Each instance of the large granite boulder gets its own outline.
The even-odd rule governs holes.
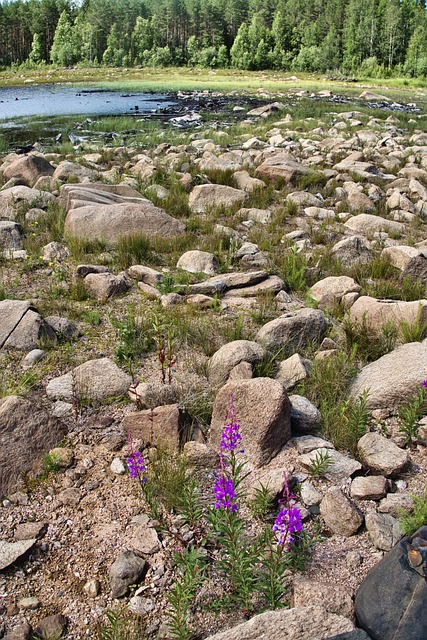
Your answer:
[[[18,185],[0,191],[0,216],[7,219],[14,220],[20,210],[21,206],[29,205],[31,203],[37,203],[33,205],[41,208],[46,207],[48,203],[56,200],[55,196],[48,192],[22,185]]]
[[[308,308],[289,312],[265,324],[258,332],[255,340],[267,349],[274,352],[282,348],[292,350],[312,344],[319,344],[325,335],[327,327],[327,321],[324,313],[320,310]]]
[[[126,184],[110,185],[103,183],[86,183],[82,184],[66,184],[61,186],[60,193],[60,199],[67,212],[72,209],[95,204],[100,204],[104,205],[124,203],[135,203],[146,202],[146,199],[135,189]]]
[[[41,455],[60,442],[66,434],[66,427],[59,421],[49,416],[47,412],[30,401],[20,397],[11,395],[0,399],[0,495],[11,489],[24,472],[32,470],[36,461]]]
[[[392,325],[398,328],[403,324],[411,326],[423,323],[427,321],[427,300],[410,301],[378,300],[369,296],[361,296],[352,306],[349,312],[349,317],[351,321],[360,324],[363,322],[374,332],[379,332],[387,325]]]
[[[339,634],[354,631],[354,624],[348,619],[343,616],[327,612],[322,606],[308,606],[264,612],[228,630],[210,636],[205,640],[327,640],[333,637],[341,638]]]
[[[245,457],[256,466],[261,466],[271,460],[281,449],[291,437],[290,417],[291,405],[288,397],[282,385],[278,382],[269,378],[256,378],[229,382],[220,389],[215,399],[213,410],[210,433],[210,444],[212,448],[218,450],[228,406],[232,396],[237,415],[240,421],[240,430]]]
[[[232,369],[242,362],[247,362],[251,364],[255,364],[261,361],[264,355],[264,349],[258,343],[245,340],[236,340],[222,346],[212,357],[209,362],[209,379],[211,383],[217,386],[225,384]]]
[[[261,163],[256,170],[256,175],[261,178],[270,181],[276,181],[281,180],[289,184],[296,184],[301,177],[309,173],[310,169],[297,161],[295,159],[292,155],[285,153],[278,153],[268,158]]]
[[[44,157],[32,154],[23,156],[11,162],[8,166],[3,169],[3,176],[6,181],[12,178],[20,180],[30,187],[34,185],[40,176],[50,176],[54,174],[55,169]]]
[[[426,571],[425,562],[415,567],[420,561],[419,546],[427,543],[427,526],[423,526],[411,539],[405,538],[398,544],[370,571],[360,587],[356,596],[355,605],[356,614],[359,626],[366,630],[373,640],[425,640],[427,627],[427,586],[426,573],[420,574]]]
[[[0,302],[0,349],[9,350],[16,350],[30,351],[38,347],[41,340],[49,341],[53,343],[57,341],[56,335],[52,328],[45,321],[29,301],[11,300],[4,300]]]
[[[123,238],[137,235],[151,237],[159,236],[164,237],[173,237],[185,231],[185,225],[180,221],[174,218],[161,209],[153,205],[150,200],[144,202],[136,203],[123,203],[104,205],[89,205],[70,210],[67,215],[64,228],[65,234],[77,238],[91,240],[103,240],[114,243]]]
[[[353,383],[350,390],[353,397],[361,395],[364,391],[368,392],[368,406],[373,409],[382,408],[393,409],[399,404],[405,402],[414,395],[427,377],[427,341],[425,340],[421,343],[417,342],[401,345],[390,353],[383,356],[376,361],[364,367],[360,372]]]
[[[211,184],[195,186],[189,197],[189,205],[192,211],[196,213],[204,213],[209,209],[215,207],[230,207],[234,205],[243,203],[248,197],[248,192],[225,185]]]

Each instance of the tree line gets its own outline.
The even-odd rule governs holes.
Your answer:
[[[359,72],[373,76],[404,74],[412,76],[427,76],[427,22],[425,0],[83,0],[79,5],[70,0],[12,0],[0,4],[0,65],[7,67],[13,65],[38,66],[48,64],[60,65],[157,66],[182,65],[209,67],[231,67],[250,70],[271,69],[301,71],[339,71],[347,73]]]

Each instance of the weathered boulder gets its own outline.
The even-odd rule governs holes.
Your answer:
[[[397,267],[403,271],[409,264],[411,262],[412,258],[416,257],[420,254],[420,250],[412,246],[400,245],[396,246],[386,247],[382,250],[381,255],[387,258],[393,266]]]
[[[427,378],[427,341],[401,345],[390,353],[383,356],[376,361],[364,367],[360,372],[353,383],[350,390],[352,396],[357,397],[367,390],[369,407],[373,409],[380,408],[394,409],[399,404],[405,402],[412,396]]]
[[[309,291],[310,296],[322,306],[333,306],[334,303],[339,303],[350,293],[359,293],[361,289],[360,285],[357,284],[354,279],[347,276],[331,276],[323,279],[314,284]]]
[[[427,597],[427,581],[412,568],[408,561],[409,541],[406,537],[398,544],[377,564],[373,567],[361,585],[356,596],[355,605],[356,614],[359,626],[368,632],[372,640],[425,640],[427,625],[427,609],[425,605]],[[422,527],[412,538],[427,541],[427,527]]]
[[[28,552],[33,547],[37,540],[36,538],[35,538],[11,542],[4,540],[0,540],[0,571],[8,567]]]
[[[266,188],[266,184],[262,180],[255,178],[251,177],[249,173],[245,170],[241,170],[234,172],[233,176],[238,189],[245,191],[250,193],[256,189]]]
[[[340,483],[345,482],[357,471],[361,470],[362,466],[359,462],[340,452],[330,448],[326,445],[321,443],[316,446],[320,448],[313,448],[299,457],[299,461],[301,465],[309,469],[318,456],[329,456],[329,464],[322,475],[333,482]],[[317,437],[312,440],[320,440]]]
[[[58,164],[53,174],[53,180],[64,181],[64,182],[70,179],[80,182],[84,179],[88,179],[94,182],[98,177],[98,172],[92,169],[79,164],[67,161],[64,160]]]
[[[67,431],[66,427],[58,420],[49,416],[47,412],[25,399],[18,396],[6,396],[0,400],[0,495],[7,490],[20,478],[22,473],[32,470],[37,458],[54,446],[64,437]]]
[[[356,261],[365,262],[369,260],[371,255],[371,251],[366,239],[358,235],[354,235],[343,239],[335,244],[332,248],[332,255],[341,262],[343,266],[352,266]]]
[[[163,274],[149,267],[141,265],[132,265],[128,270],[129,276],[137,280],[153,287],[156,287],[163,279]]]
[[[253,364],[260,362],[264,355],[264,349],[258,343],[245,340],[236,340],[223,345],[211,358],[209,362],[209,381],[216,386],[224,385],[232,369],[241,362],[247,362]]]
[[[275,640],[327,640],[337,635],[352,631],[355,627],[351,621],[343,616],[327,612],[322,606],[308,606],[306,607],[297,607],[290,609],[281,609],[273,611],[267,611],[252,618],[228,630],[210,636],[205,640],[258,640],[262,639]]]
[[[61,261],[66,260],[70,257],[70,253],[69,249],[62,244],[58,242],[51,242],[43,247],[43,259],[49,262],[54,261]]]
[[[105,205],[123,203],[144,203],[148,200],[142,196],[136,189],[126,184],[110,185],[103,183],[87,183],[83,184],[66,184],[61,186],[60,193],[60,199],[67,212],[71,209],[89,205],[100,204]]]
[[[0,254],[3,252],[9,253],[7,252],[20,249],[23,247],[24,235],[21,225],[15,222],[4,220],[5,221],[0,220]]]
[[[416,256],[418,257],[413,257],[406,265],[400,277],[400,281],[401,280],[408,276],[414,280],[421,280],[427,288],[427,258],[423,255]],[[427,249],[420,249],[425,252]]]
[[[326,526],[334,533],[347,537],[355,534],[363,523],[363,516],[354,503],[343,493],[339,487],[331,487],[324,497],[320,505],[320,513],[325,522]]]
[[[44,157],[32,154],[23,156],[15,160],[3,169],[3,177],[7,180],[14,178],[22,181],[29,186],[33,186],[40,176],[49,176],[53,175],[55,169]]]
[[[287,313],[278,318],[267,323],[259,330],[255,340],[265,348],[272,351],[277,351],[282,348],[287,349],[295,349],[306,346],[311,343],[320,343],[326,333],[327,325],[326,317],[322,311],[309,308],[305,308],[300,310]]]
[[[405,231],[405,225],[402,223],[390,220],[371,214],[360,214],[350,218],[345,222],[344,226],[351,231],[357,234],[362,234],[366,236],[372,235],[378,232],[384,231],[399,234],[403,234]]]
[[[122,370],[111,360],[107,358],[102,358],[88,361],[80,365],[70,372],[57,378],[52,379],[47,385],[46,390],[48,397],[57,399],[60,398],[69,401],[83,400],[94,401],[100,401],[107,398],[125,395],[127,393],[132,381],[130,376]]]
[[[299,382],[309,377],[310,367],[311,364],[309,360],[301,357],[298,353],[295,353],[285,360],[281,361],[276,375],[276,379],[280,380],[288,390],[290,388]]]
[[[388,477],[395,477],[408,466],[410,459],[408,452],[400,448],[390,440],[378,433],[371,432],[365,434],[358,442],[357,448],[361,460],[365,468]]]
[[[1,217],[12,220],[14,220],[16,216],[19,212],[22,205],[33,203],[33,206],[44,207],[50,202],[55,201],[55,196],[50,193],[37,189],[19,185],[20,186],[14,186],[0,191],[0,207]]]
[[[229,382],[219,390],[214,403],[210,433],[210,446],[218,450],[228,406],[232,396],[237,415],[240,420],[240,432],[242,436],[242,447],[248,460],[258,467],[264,465],[276,455],[291,437],[290,418],[290,412],[291,406],[287,395],[282,385],[278,382],[269,378],[256,378],[252,379]]]
[[[29,301],[9,300],[4,300],[0,302],[0,349],[8,350],[13,349],[29,351],[38,347],[40,340],[46,340],[55,343],[56,339],[55,333],[43,319]]]
[[[237,204],[243,203],[248,197],[248,192],[224,185],[212,184],[206,184],[194,187],[189,196],[189,205],[192,211],[196,213],[204,213],[209,209],[215,207],[230,207]]]
[[[114,243],[125,237],[138,235],[150,237],[160,236],[165,237],[173,237],[185,231],[185,225],[171,216],[161,209],[153,205],[149,200],[137,203],[122,203],[106,205],[91,205],[69,210],[65,222],[64,233],[77,238],[92,240],[103,240]]]
[[[286,202],[289,202],[299,207],[321,207],[323,203],[322,200],[311,193],[307,191],[296,191],[288,194],[286,198]]]
[[[85,287],[89,295],[104,303],[109,298],[121,295],[127,292],[130,287],[131,282],[127,274],[122,272],[116,276],[111,273],[88,274],[84,280]]]
[[[146,444],[162,444],[167,445],[177,450],[180,443],[180,438],[183,434],[184,424],[181,413],[177,404],[172,404],[132,413],[127,414],[122,421],[122,428],[126,434],[131,433],[132,437],[142,441]]]
[[[127,550],[122,553],[109,568],[109,576],[111,589],[113,598],[118,598],[124,596],[128,592],[130,585],[139,583],[143,577],[146,567],[146,561],[134,552]]]
[[[385,477],[381,475],[376,476],[360,476],[353,479],[350,489],[350,494],[352,498],[363,500],[379,500],[385,497],[387,489],[387,481]]]
[[[391,514],[377,513],[373,513],[371,512],[366,514],[365,519],[366,528],[375,547],[384,551],[390,551],[403,536],[402,530],[397,519],[395,519]]]
[[[387,325],[392,325],[398,329],[401,324],[404,323],[410,326],[420,324],[427,321],[427,300],[410,301],[378,300],[369,296],[360,296],[351,307],[349,313],[350,321],[360,324],[364,321],[370,329],[375,332],[379,332]]]
[[[210,275],[214,274],[218,269],[218,259],[212,253],[196,250],[184,252],[179,259],[177,263],[177,267],[191,273],[204,273]]]
[[[297,432],[299,434],[309,434],[319,429],[322,419],[320,412],[308,399],[303,396],[297,395],[290,395],[289,399],[291,403],[291,427],[293,432]]]
[[[55,614],[40,620],[34,631],[35,637],[44,638],[63,638],[69,623],[68,617],[62,614]]]
[[[351,595],[343,585],[317,581],[299,575],[293,582],[293,607],[316,606],[321,606],[328,612],[344,616],[352,621],[355,618],[353,601]]]
[[[294,184],[304,175],[306,175],[311,170],[297,161],[295,159],[292,155],[285,153],[279,153],[265,159],[257,168],[255,173],[258,177],[272,181],[282,180],[287,183]]]

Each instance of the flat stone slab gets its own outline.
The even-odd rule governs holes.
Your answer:
[[[8,542],[0,539],[0,571],[6,568],[12,564],[26,553],[33,547],[37,540],[35,537],[27,540],[22,540],[15,542]]]

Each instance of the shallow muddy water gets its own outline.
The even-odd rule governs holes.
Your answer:
[[[20,117],[55,116],[69,115],[102,116],[138,113],[145,114],[153,113],[161,109],[172,106],[176,102],[169,96],[160,94],[132,93],[98,89],[89,86],[65,85],[38,85],[34,86],[17,87],[0,89],[0,120],[13,120]]]

